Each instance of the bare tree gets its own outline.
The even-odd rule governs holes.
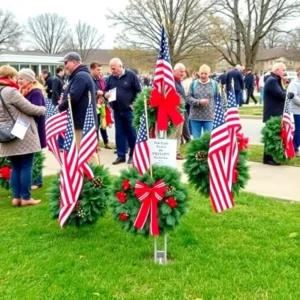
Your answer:
[[[175,63],[183,59],[194,57],[193,50],[203,45],[203,41],[199,37],[199,31],[207,30],[208,22],[204,16],[212,9],[214,1],[196,0],[130,0],[128,5],[124,11],[116,13],[110,10],[110,15],[106,18],[113,21],[113,26],[119,25],[123,26],[123,32],[117,36],[119,44],[123,47],[129,47],[135,49],[157,50],[159,46],[160,40],[161,24],[164,22],[169,43],[169,49],[172,62]]]
[[[38,48],[44,52],[51,54],[55,54],[61,52],[65,47],[66,36],[68,28],[68,23],[66,18],[60,16],[54,13],[46,13],[40,15],[36,17],[29,18],[28,23],[27,29],[29,36],[33,38],[35,44]]]
[[[79,21],[76,25],[75,28],[74,32],[70,31],[69,32],[68,47],[74,51],[78,51],[81,56],[81,57],[84,62],[87,58],[94,50],[99,48],[104,39],[104,36],[100,34],[98,30],[90,25],[84,22]]]
[[[278,28],[276,28],[272,30],[262,39],[261,46],[265,49],[270,49],[279,47],[286,46],[286,43],[289,38],[290,34],[290,32],[287,32],[282,30]]]
[[[8,11],[4,11],[0,9],[0,52],[1,50],[10,49],[14,49],[18,47],[22,34],[22,30],[18,23],[14,22],[15,17],[12,13]]]
[[[233,34],[229,36],[225,36],[223,40],[223,47],[221,50],[219,42],[216,46],[214,41],[206,34],[206,40],[220,51],[226,60],[232,65],[239,63],[243,60],[243,54],[245,57],[245,62],[247,67],[254,67],[259,48],[262,41],[270,31],[274,30],[277,26],[290,18],[294,18],[300,15],[300,0],[263,0],[259,1],[253,0],[220,0],[219,4],[219,11],[222,16],[225,24],[232,24],[233,28]],[[235,44],[235,58],[233,61],[230,55],[231,50],[229,46],[228,39]],[[224,30],[220,30],[212,21],[211,26],[211,30],[219,31],[221,37],[224,33]],[[225,46],[226,51],[223,50]]]

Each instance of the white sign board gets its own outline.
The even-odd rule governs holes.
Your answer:
[[[176,160],[177,144],[177,140],[173,139],[149,139],[150,157],[151,165],[155,165],[154,164],[162,166],[168,166],[176,168],[177,167]]]

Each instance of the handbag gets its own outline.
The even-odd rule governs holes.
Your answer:
[[[13,123],[4,124],[0,124],[0,143],[7,143],[12,141],[16,139],[16,135],[15,137],[11,132],[15,124],[15,121],[11,114],[7,108],[5,103],[2,97],[1,93],[3,89],[2,87],[0,90],[0,99],[2,103],[3,109],[3,110],[7,112],[13,122]]]

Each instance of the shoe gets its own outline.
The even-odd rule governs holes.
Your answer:
[[[132,157],[129,157],[127,164],[128,162],[128,164],[132,164]]]
[[[43,186],[41,185],[32,185],[31,188],[31,190],[35,190],[40,188]]]
[[[13,198],[12,202],[12,206],[15,207],[22,205],[21,204],[21,199],[19,198]]]
[[[281,164],[274,161],[264,161],[263,164],[274,166],[280,166]]]
[[[177,160],[183,160],[184,158],[184,156],[179,153],[178,153],[176,157]]]
[[[110,143],[105,144],[105,147],[103,148],[108,149],[113,149],[113,147],[108,144]]]
[[[111,164],[115,165],[119,165],[118,164],[126,162],[125,158],[121,158],[119,157]]]
[[[22,207],[27,206],[32,206],[37,205],[41,203],[41,200],[36,200],[32,198],[28,200],[21,200],[21,205]]]

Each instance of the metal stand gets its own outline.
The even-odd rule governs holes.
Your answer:
[[[158,246],[158,239],[156,236],[154,239],[154,262],[160,264],[167,264],[167,236],[165,233],[164,238],[164,246],[163,250],[157,250]]]

